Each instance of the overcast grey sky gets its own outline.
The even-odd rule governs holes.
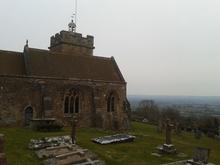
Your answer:
[[[114,56],[128,84],[128,94],[165,95],[220,95],[220,0],[78,0],[78,32],[82,33],[85,35],[90,34],[95,36],[95,54],[99,56]],[[0,0],[0,49],[22,51],[26,39],[29,39],[29,43],[30,47],[43,48],[48,49],[50,36],[58,32],[67,28],[74,6],[74,0]]]

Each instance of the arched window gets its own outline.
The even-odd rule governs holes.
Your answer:
[[[107,105],[107,112],[114,112],[115,110],[115,98],[113,94],[110,94],[109,98],[108,96]]]
[[[113,95],[111,98],[111,104],[110,102],[111,106],[111,111],[114,112],[115,106],[115,99]]]
[[[67,113],[65,114],[69,113],[69,97],[68,96],[66,97],[65,98],[64,111],[64,113]]]
[[[64,109],[64,113],[67,114],[79,113],[80,109],[80,98],[78,92],[71,92],[71,94],[70,94],[66,97],[65,98]]]
[[[24,122],[25,126],[26,126],[30,125],[31,121],[33,118],[33,108],[31,106],[27,106],[29,107],[25,108],[25,110],[24,114],[25,112],[24,116],[25,114],[24,118]]]
[[[79,101],[79,96],[76,96],[75,99],[75,111],[73,112],[78,113],[79,113],[79,106],[80,108]]]

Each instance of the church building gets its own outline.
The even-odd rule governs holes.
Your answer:
[[[24,48],[23,52],[8,51],[0,50],[0,125],[18,125],[22,126],[29,125],[32,119],[54,118],[66,125],[68,125],[73,115],[77,114],[80,127],[96,127],[106,129],[126,129],[129,127],[128,108],[127,109],[128,102],[126,96],[126,82],[114,58],[101,57],[93,55],[94,45],[94,40],[93,36],[89,36],[83,37],[82,34],[74,32],[75,26],[73,22],[69,24],[69,31],[62,31],[51,37],[49,50],[38,49],[29,47],[27,42]]]

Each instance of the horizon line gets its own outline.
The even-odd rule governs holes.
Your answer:
[[[156,94],[126,94],[129,96],[157,96],[172,97],[220,97],[220,95],[183,95],[185,94],[181,95],[175,95],[161,94],[162,95]]]

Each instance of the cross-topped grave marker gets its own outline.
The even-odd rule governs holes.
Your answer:
[[[76,115],[73,116],[72,127],[71,137],[72,139],[72,144],[76,144],[76,129],[78,122],[78,116]]]
[[[172,145],[172,140],[171,136],[172,130],[174,127],[174,125],[170,123],[170,121],[171,120],[167,119],[165,125],[166,130],[165,134],[166,134],[165,144],[164,144],[161,146],[157,147],[157,149],[159,152],[160,153],[165,153],[172,154],[176,153],[176,150],[173,144]]]
[[[168,118],[166,121],[166,144],[168,144],[168,145],[172,144],[172,141],[171,136],[172,130],[174,127],[174,125],[170,123],[170,121]]]

